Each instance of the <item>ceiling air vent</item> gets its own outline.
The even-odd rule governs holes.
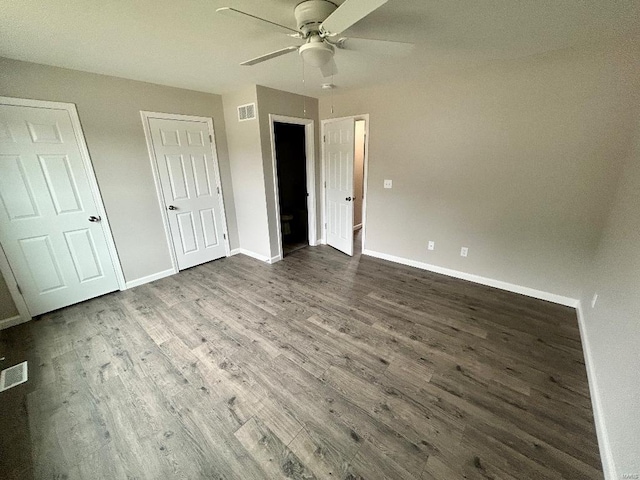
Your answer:
[[[239,121],[244,121],[251,120],[256,118],[256,106],[254,102],[250,104],[242,105],[238,107],[238,117]]]

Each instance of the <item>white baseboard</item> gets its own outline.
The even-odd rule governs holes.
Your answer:
[[[366,249],[361,252],[366,255],[394,262],[445,275],[504,290],[547,301],[554,303],[576,308],[579,301],[575,299],[506,282],[446,268],[400,257],[399,257]]]
[[[133,288],[137,286],[141,285],[178,273],[177,271],[172,268],[167,270],[143,277],[130,281],[126,282],[126,289]]]
[[[17,325],[27,322],[32,319],[30,318],[23,317],[19,315],[15,316],[0,320],[0,330],[1,330]]]
[[[275,256],[270,258],[268,261],[268,263],[272,264],[281,260],[282,260],[282,256],[279,254]]]
[[[272,257],[268,257],[251,251],[243,248],[237,248],[232,250],[231,251],[230,256],[241,254],[245,255],[258,260],[271,264],[283,259],[280,255]]]
[[[579,300],[576,308],[583,351],[594,418],[600,455],[604,473],[606,480],[614,480],[618,478],[611,454],[610,445],[607,431],[602,414],[602,408],[597,381],[591,358],[591,350],[589,340],[586,331],[586,327],[584,315],[581,302]]]
[[[271,259],[271,258],[251,251],[243,248],[238,248],[238,253],[242,254],[261,261],[268,263],[270,263]]]
[[[354,224],[353,231],[356,231],[362,228],[362,223],[359,224],[355,225]]]

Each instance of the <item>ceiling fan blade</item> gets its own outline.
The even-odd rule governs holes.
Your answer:
[[[337,65],[336,64],[334,58],[331,58],[331,60],[320,68],[323,77],[329,77],[338,73]]]
[[[263,55],[241,63],[240,65],[245,66],[250,66],[281,56],[294,51],[297,51],[299,47],[295,46],[290,46],[264,55]]]
[[[216,10],[217,13],[223,14],[244,21],[250,21],[261,26],[279,30],[281,32],[295,36],[301,36],[299,31],[288,27],[242,11],[229,7],[221,7]]]
[[[333,36],[339,34],[387,2],[389,0],[347,0],[330,15],[324,21],[320,27],[321,32],[326,36]]]
[[[411,53],[415,45],[411,43],[381,40],[358,38],[344,38],[335,43],[338,48],[366,53],[377,54],[392,56],[406,56]]]

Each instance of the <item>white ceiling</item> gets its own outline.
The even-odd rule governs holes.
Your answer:
[[[303,91],[301,59],[294,53],[251,67],[240,67],[240,62],[297,42],[285,35],[214,13],[219,6],[232,6],[295,28],[293,10],[298,0],[0,0],[0,56],[214,93],[225,93],[249,84],[258,84],[317,97],[323,94],[319,87],[324,81],[317,70],[306,67],[306,86]],[[579,44],[601,41],[640,33],[640,0],[392,0],[347,31],[346,35],[411,42],[416,44],[413,55],[399,59],[338,50],[336,58],[339,70],[333,81],[341,89],[357,88],[399,79],[414,80],[445,70],[472,67],[493,60],[520,57]]]

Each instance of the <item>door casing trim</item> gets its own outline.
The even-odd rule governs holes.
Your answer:
[[[86,172],[90,190],[98,211],[98,215],[102,217],[101,223],[105,234],[105,239],[115,273],[119,289],[122,290],[127,289],[123,271],[106,211],[95,174],[77,110],[76,105],[72,103],[68,103],[0,96],[0,104],[6,105],[64,110],[68,113],[79,149],[80,155]],[[5,279],[9,290],[23,322],[29,321],[32,317],[24,299],[17,286],[17,282],[4,251],[0,247],[0,271]]]
[[[220,175],[213,121],[210,117],[193,116],[189,115],[144,111],[140,111],[155,187],[165,233],[165,238],[169,250],[173,273],[178,273],[179,269],[171,232],[170,228],[168,215],[165,206],[165,202],[154,149],[151,134],[150,119],[164,119],[182,121],[189,121],[206,122],[211,140],[211,149],[214,175],[216,184],[220,189],[219,199],[221,210],[223,225],[223,232],[225,236],[225,249],[227,258],[231,255],[225,205],[224,204],[224,193]]]

